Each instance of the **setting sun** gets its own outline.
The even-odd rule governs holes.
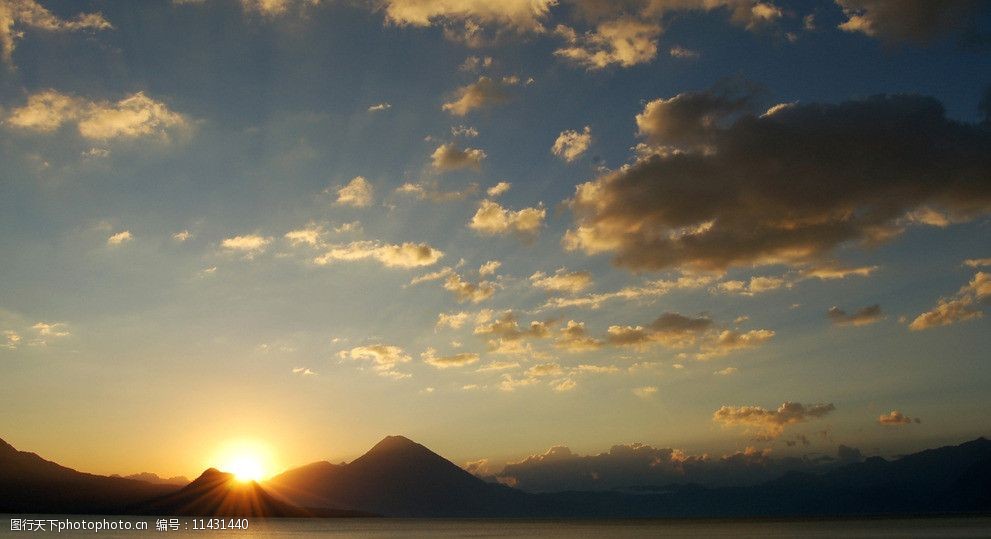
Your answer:
[[[273,473],[271,452],[265,444],[254,441],[234,441],[224,445],[214,459],[215,465],[219,470],[233,474],[237,480],[245,482],[265,479]]]

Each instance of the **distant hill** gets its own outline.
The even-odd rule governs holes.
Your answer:
[[[211,467],[188,485],[173,493],[137,505],[126,510],[128,514],[164,515],[175,516],[202,516],[244,518],[250,517],[289,518],[353,516],[370,516],[367,512],[337,511],[326,508],[311,511],[280,501],[267,492],[255,481],[241,482],[234,478],[233,474],[222,472]]]
[[[388,436],[362,456],[348,464],[336,465],[326,462],[318,462],[288,471],[269,480],[264,484],[275,493],[298,505],[315,506],[321,505],[364,510],[389,516],[422,517],[493,516],[514,515],[525,512],[526,494],[510,488],[485,482],[421,445],[401,436]]]
[[[0,439],[0,513],[72,513],[119,514],[126,506],[173,491],[176,487],[117,477],[110,477],[83,473],[46,460],[33,453],[19,451]]]
[[[142,473],[134,474],[123,476],[124,478],[142,481],[150,483],[167,485],[184,486],[190,483],[189,479],[184,476],[176,476],[168,478],[161,477],[154,473],[144,472]],[[115,474],[110,477],[122,477]]]

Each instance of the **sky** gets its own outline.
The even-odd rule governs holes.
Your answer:
[[[198,474],[231,447],[262,447],[269,473],[317,460],[349,461],[389,434],[403,434],[482,474],[528,458],[571,458],[646,445],[671,461],[686,455],[790,457],[899,454],[989,435],[991,240],[991,9],[981,1],[818,0],[503,0],[258,0],[88,1],[0,0],[0,437],[19,448],[90,473]]]

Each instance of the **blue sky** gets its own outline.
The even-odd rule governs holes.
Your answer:
[[[512,461],[559,444],[586,455],[632,441],[722,456],[752,446],[780,455],[835,454],[839,443],[886,456],[987,434],[989,237],[991,135],[981,103],[990,85],[989,11],[981,2],[950,2],[934,17],[927,3],[856,0],[810,2],[694,1],[319,1],[0,2],[0,36],[5,52],[0,74],[0,280],[1,436],[14,445],[92,472],[196,474],[229,439],[261,440],[271,448],[273,470],[322,458],[349,459],[386,434],[404,434],[456,460]]]

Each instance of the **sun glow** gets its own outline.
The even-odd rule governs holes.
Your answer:
[[[241,440],[227,443],[223,446],[214,459],[216,466],[219,470],[233,474],[238,481],[246,482],[266,479],[273,473],[271,453],[266,445],[259,442]]]

